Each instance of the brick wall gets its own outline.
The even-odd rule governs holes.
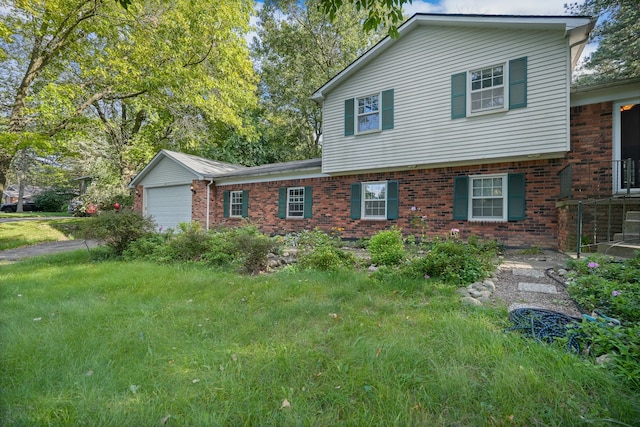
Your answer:
[[[192,220],[200,223],[204,228],[206,225],[207,199],[207,187],[210,183],[207,181],[193,180],[191,185],[192,191]],[[213,206],[212,201],[209,206]],[[214,200],[211,197],[210,195],[210,200]]]
[[[377,231],[397,225],[407,234],[421,235],[422,229],[411,225],[412,205],[420,209],[420,214],[426,216],[427,237],[443,236],[448,234],[451,228],[459,228],[461,237],[466,238],[473,234],[483,238],[496,239],[507,246],[518,247],[537,246],[547,248],[557,248],[558,224],[555,205],[559,191],[558,173],[562,165],[562,160],[539,160],[528,162],[506,163],[409,171],[283,181],[227,186],[211,189],[211,205],[210,226],[241,224],[241,219],[223,218],[223,201],[222,192],[226,190],[249,190],[249,219],[258,225],[265,233],[280,234],[318,227],[326,232],[335,227],[343,228],[342,236],[346,238],[369,237]],[[453,183],[456,176],[495,173],[526,173],[526,220],[495,223],[496,222],[473,222],[453,220]],[[350,184],[357,182],[399,180],[399,220],[368,221],[350,219]],[[285,186],[313,186],[313,217],[308,219],[278,219],[278,189]],[[194,202],[194,220],[197,206],[202,206],[201,202]],[[198,220],[205,225],[202,217],[198,213]]]
[[[612,187],[613,149],[613,102],[604,102],[570,108],[570,133],[571,149],[566,156],[568,163],[572,163],[572,199],[578,199],[599,196],[609,197],[612,192]]]

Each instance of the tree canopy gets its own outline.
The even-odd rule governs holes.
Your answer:
[[[178,146],[185,151],[206,140],[191,123],[204,119],[223,123],[243,133],[242,111],[255,105],[255,76],[244,37],[249,28],[249,17],[254,7],[251,0],[231,0],[211,2],[193,2],[188,0],[132,2],[125,10],[113,1],[87,0],[25,0],[19,2],[0,0],[0,5],[9,12],[0,16],[0,21],[10,40],[2,45],[6,56],[0,63],[1,74],[9,76],[0,88],[0,185],[4,184],[9,163],[18,150],[39,141],[55,150],[75,151],[81,146],[80,141],[101,140],[125,179],[129,178],[140,162],[146,162],[153,151],[162,146]]]
[[[590,41],[598,43],[597,49],[586,60],[582,67],[582,72],[577,79],[577,84],[589,84],[629,78],[640,77],[640,2],[636,0],[585,0],[585,3],[573,3],[566,6],[567,10],[574,14],[589,15],[599,18],[598,23],[591,34]]]

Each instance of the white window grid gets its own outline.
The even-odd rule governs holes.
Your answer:
[[[507,210],[507,175],[484,175],[480,176],[470,177],[470,195],[469,199],[470,219],[472,220],[501,221],[506,220]]]
[[[387,207],[387,181],[381,182],[368,182],[362,183],[362,211],[361,216],[365,219],[386,219],[387,213],[386,211]]]
[[[230,191],[230,207],[229,211],[231,217],[241,217],[242,215],[243,195],[243,191]]]
[[[505,63],[494,66],[472,70],[469,74],[470,112],[474,113],[505,108],[505,81],[507,74],[507,68]]]
[[[357,121],[357,132],[360,133],[379,130],[380,128],[380,95],[378,94],[357,98],[357,115],[356,113]]]
[[[297,187],[288,189],[287,206],[287,217],[294,217],[299,218],[304,216],[304,187]]]

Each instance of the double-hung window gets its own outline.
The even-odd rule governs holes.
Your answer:
[[[477,175],[471,176],[457,176],[454,180],[454,190],[453,219],[458,220],[481,221],[517,221],[526,219],[526,181],[524,173],[511,173],[509,174]]]
[[[305,187],[295,187],[293,188],[288,188],[287,193],[287,212],[286,216],[289,218],[300,218],[304,217],[304,207]]]
[[[378,130],[380,129],[380,113],[379,94],[358,98],[357,99],[357,132],[360,133]]]
[[[282,219],[293,219],[312,218],[313,196],[313,186],[301,186],[299,187],[283,187],[279,188],[278,199],[278,217]]]
[[[504,109],[505,105],[505,89],[504,85],[505,69],[504,63],[496,66],[470,71],[469,75],[471,88],[470,87],[471,105],[470,111],[473,113],[490,110],[500,109]]]
[[[249,194],[248,190],[244,190],[240,191],[223,191],[223,216],[226,218],[232,217],[233,218],[244,218],[248,217],[248,210]]]
[[[242,217],[243,195],[243,191],[231,191],[229,199],[230,199],[230,207],[229,211],[230,213],[230,217]]]
[[[394,179],[389,181],[367,182],[360,182],[351,184],[350,215],[351,219],[375,220],[391,220],[398,219],[399,209],[399,182]]]
[[[451,119],[458,119],[474,115],[512,110],[527,107],[527,70],[528,66],[527,57],[523,57],[500,63],[479,67],[451,75]]]
[[[471,187],[470,207],[472,220],[506,220],[506,213],[507,209],[506,204],[506,175],[497,175],[495,176],[486,176],[470,177]]]
[[[386,219],[387,199],[387,182],[370,182],[362,184],[363,203],[362,204],[362,219]]]

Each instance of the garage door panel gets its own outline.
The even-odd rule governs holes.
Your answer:
[[[177,185],[179,186],[158,187],[145,189],[146,205],[145,213],[153,218],[158,227],[162,227],[163,230],[176,227],[180,222],[190,222],[192,218],[191,214],[192,208],[192,194],[190,190],[190,185]]]

